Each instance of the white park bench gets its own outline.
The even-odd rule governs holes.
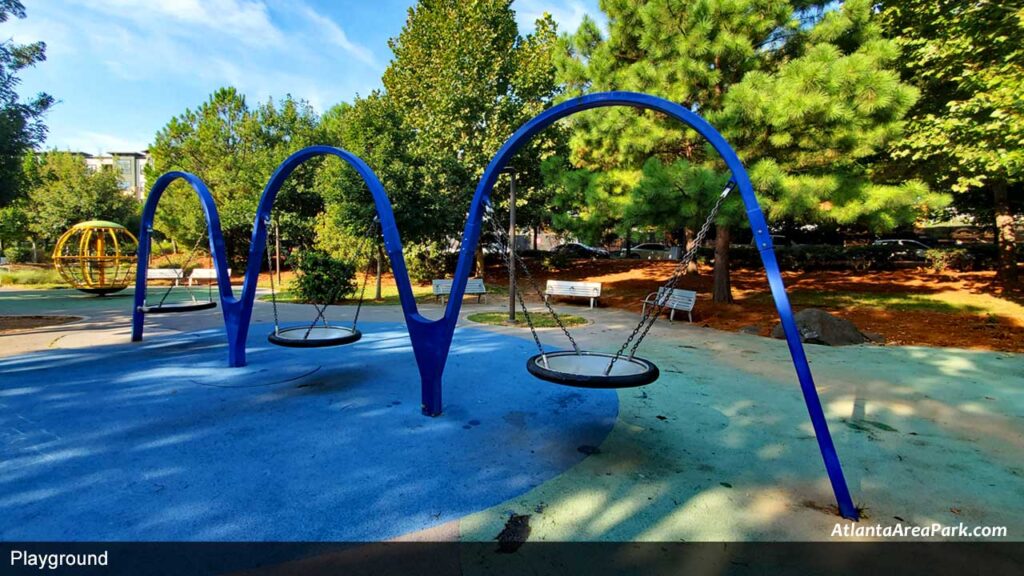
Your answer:
[[[146,276],[148,280],[171,280],[176,287],[179,283],[179,281],[183,279],[183,270],[175,268],[149,268],[147,271]]]
[[[547,280],[545,294],[545,303],[550,296],[574,296],[578,297],[589,298],[590,302],[590,308],[594,307],[596,299],[600,297],[602,284],[597,282]]]
[[[445,297],[451,294],[453,280],[449,279],[434,279],[432,283],[433,294],[440,302],[443,305],[445,301]],[[464,295],[476,295],[478,298],[478,303],[483,301],[487,292],[482,278],[469,278],[466,287]]]
[[[216,268],[195,268],[189,276],[189,286],[192,286],[195,281],[200,281],[205,280],[213,282],[218,280]],[[231,269],[227,269],[227,275],[230,280]]]
[[[673,289],[669,293],[665,287],[661,287],[657,292],[653,292],[646,297],[643,302],[643,309],[642,314],[646,313],[647,306],[657,306],[660,304],[665,308],[670,309],[670,321],[674,321],[674,315],[676,310],[685,311],[688,315],[690,322],[692,322],[692,310],[695,304],[697,295],[694,291],[679,289]]]

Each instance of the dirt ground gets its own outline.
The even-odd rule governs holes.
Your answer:
[[[44,316],[34,315],[32,316],[0,316],[0,334],[5,334],[20,330],[37,328],[58,325],[80,320],[80,317],[72,316]]]
[[[783,279],[798,311],[802,296],[840,295],[844,293],[935,296],[950,305],[951,311],[915,310],[895,310],[878,305],[814,305],[836,315],[850,320],[863,331],[873,332],[884,337],[886,343],[896,345],[919,345],[1024,352],[1024,291],[1006,291],[996,280],[994,271],[936,273],[923,268],[886,271],[853,272],[845,271],[783,272]],[[717,329],[732,331],[756,326],[760,334],[767,336],[778,321],[763,269],[736,269],[732,271],[733,304],[711,303],[712,272],[710,266],[701,266],[696,274],[684,276],[678,287],[698,291],[698,302],[694,311],[694,321]],[[674,262],[623,260],[579,261],[552,274],[530,261],[531,271],[540,285],[548,278],[595,281],[604,283],[600,305],[640,311],[642,299],[669,278],[674,268]],[[488,267],[486,279],[488,286],[507,287],[507,272],[502,265]],[[953,311],[956,306],[974,306],[988,311]],[[383,284],[394,285],[393,278],[388,274]],[[285,272],[283,280],[289,281],[291,272]],[[539,302],[535,296],[528,300]]]
[[[994,272],[934,273],[926,268],[858,273],[843,271],[783,272],[784,281],[797,310],[803,295],[821,297],[829,294],[860,293],[895,295],[935,295],[951,306],[974,306],[988,310],[984,312],[914,310],[892,310],[881,306],[863,305],[844,306],[814,305],[853,322],[861,330],[881,334],[889,344],[921,345],[1024,352],[1024,294],[1007,292],[997,284]],[[766,277],[762,269],[740,269],[732,271],[733,304],[711,303],[712,272],[710,266],[702,266],[697,274],[684,276],[677,287],[698,291],[698,302],[694,310],[694,321],[718,329],[736,331],[741,328],[755,326],[761,335],[767,335],[777,322],[777,313],[769,295]],[[601,260],[576,262],[569,268],[550,275],[536,267],[531,269],[540,284],[548,277],[603,282],[601,305],[640,311],[643,298],[671,276],[674,262]],[[507,285],[505,268],[494,267],[488,270],[488,284]]]

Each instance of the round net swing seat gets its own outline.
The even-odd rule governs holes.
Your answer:
[[[605,373],[615,355],[604,353],[566,350],[543,354],[537,354],[527,360],[527,369],[533,376],[546,381],[563,385],[586,388],[626,388],[646,385],[658,380],[660,373],[658,367],[649,361],[638,357],[618,356],[608,374]]]
[[[217,301],[212,301],[190,302],[165,304],[153,306],[140,306],[139,309],[142,313],[147,314],[185,313],[212,309],[217,307]]]
[[[331,326],[318,326],[311,328],[307,325],[276,330],[268,335],[268,342],[279,346],[297,348],[311,348],[337,346],[353,343],[361,339],[362,333],[357,329],[349,327]]]

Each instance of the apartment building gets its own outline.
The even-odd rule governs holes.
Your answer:
[[[120,184],[125,193],[130,194],[139,201],[143,200],[146,194],[146,184],[144,170],[146,165],[152,162],[147,149],[140,152],[111,152],[107,154],[99,155],[81,154],[87,166],[94,171],[107,168],[116,170],[120,176]]]

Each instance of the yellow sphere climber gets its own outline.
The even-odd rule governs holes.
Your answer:
[[[123,226],[114,222],[95,220],[76,224],[59,238],[53,253],[53,261],[56,269],[63,279],[77,289],[89,293],[104,295],[123,290],[133,281],[137,262],[137,239]]]

